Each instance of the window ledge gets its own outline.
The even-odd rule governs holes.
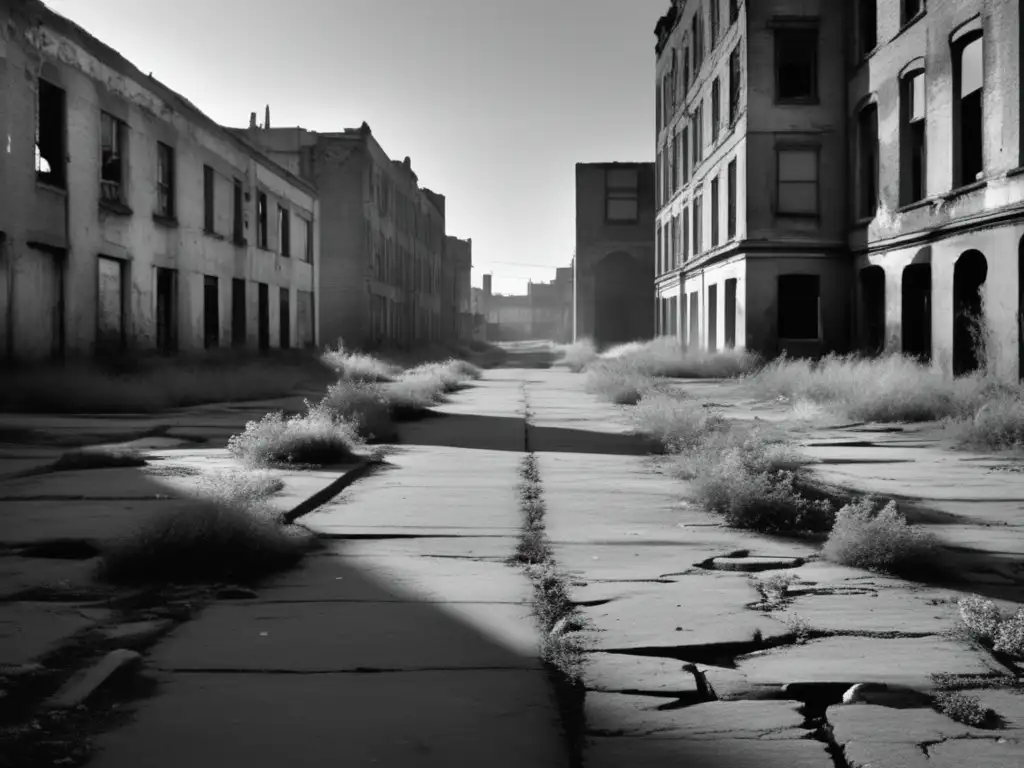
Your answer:
[[[915,210],[933,205],[939,198],[934,197],[926,197],[921,199],[901,206],[896,209],[897,214],[898,213],[910,212]]]
[[[161,226],[169,228],[177,228],[179,224],[178,220],[173,216],[168,216],[155,213],[152,216],[153,221]]]
[[[922,5],[918,12],[912,17],[904,22],[893,39],[897,38],[923,18],[926,14],[927,9],[925,5]]]
[[[867,226],[875,220],[876,216],[875,214],[868,216],[862,216],[857,218],[854,222],[854,227],[860,227]]]
[[[243,238],[236,237],[232,239],[232,243],[236,246],[243,247],[247,246],[247,241]]]
[[[37,188],[46,190],[66,197],[68,193],[66,187],[62,187],[37,179],[36,184]]]
[[[221,240],[221,241],[225,240],[225,236],[204,227],[203,231],[205,235],[215,239]]]
[[[955,188],[940,197],[945,200],[951,200],[977,190],[987,187],[988,183],[988,179],[982,179],[956,188]]]
[[[133,210],[122,202],[106,200],[101,198],[99,202],[99,208],[108,212],[118,215],[129,216],[133,214]]]

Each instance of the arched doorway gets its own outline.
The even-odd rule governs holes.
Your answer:
[[[903,270],[901,292],[902,302],[901,321],[903,353],[925,362],[930,361],[932,348],[931,264],[927,262],[911,263]]]
[[[594,266],[595,299],[594,312],[594,339],[599,348],[652,337],[655,302],[653,268],[624,252],[615,252],[604,257]]]
[[[953,375],[964,375],[977,370],[984,363],[982,343],[980,333],[983,321],[983,305],[982,292],[987,275],[987,262],[983,254],[976,250],[970,250],[963,253],[958,259],[954,268],[953,293],[954,320],[953,335]]]
[[[862,268],[859,275],[860,282],[861,310],[863,314],[862,336],[862,345],[865,351],[871,354],[878,354],[884,350],[885,342],[885,270],[880,266],[875,265]]]

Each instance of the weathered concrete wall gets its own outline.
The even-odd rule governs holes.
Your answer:
[[[624,321],[631,320],[630,326],[646,326],[645,337],[653,335],[654,303],[654,163],[608,163],[604,164],[576,164],[576,252],[573,278],[574,300],[574,339],[593,338],[600,324],[596,315],[595,300],[597,289],[595,271],[604,260],[619,254],[626,254],[633,260],[629,274],[637,281],[646,281],[647,287],[642,295],[623,294],[623,303],[617,308]],[[613,167],[633,167],[639,171],[638,217],[636,223],[610,223],[605,221],[605,171]],[[603,339],[594,338],[599,345]],[[611,316],[605,320],[614,323]],[[622,285],[623,292],[629,287]]]
[[[316,222],[319,212],[315,191],[221,129],[171,91],[143,75],[120,56],[66,20],[31,2],[12,25],[0,23],[9,35],[4,44],[3,112],[5,125],[4,192],[0,226],[7,233],[4,258],[10,263],[35,258],[28,242],[42,243],[66,255],[62,278],[64,346],[69,354],[93,352],[99,319],[99,256],[118,262],[124,286],[119,308],[124,324],[124,342],[128,349],[146,350],[156,347],[156,271],[159,266],[177,271],[176,345],[182,352],[204,347],[203,277],[218,277],[220,345],[231,344],[231,278],[247,280],[248,342],[256,344],[255,282],[269,283],[273,294],[284,286],[292,293],[314,291],[318,260],[315,240],[312,264],[303,262],[304,248],[290,259],[255,248],[255,210],[257,189],[268,195],[272,231],[276,230],[276,204],[281,203],[292,212],[292,237],[305,234],[299,217]],[[37,183],[34,165],[35,95],[40,76],[64,91],[66,103],[66,188],[59,191]],[[108,112],[126,125],[123,207],[117,210],[100,205],[100,112]],[[217,186],[215,233],[204,233],[203,165],[211,165],[224,180],[241,179],[247,200],[244,205],[244,244],[232,243],[232,187]],[[157,141],[174,148],[173,212],[171,218],[156,217]],[[10,300],[0,310],[8,351],[25,327],[11,325]],[[271,346],[278,346],[278,322],[271,316]],[[49,305],[53,297],[41,293],[35,300]],[[295,296],[288,304],[295,313]]]

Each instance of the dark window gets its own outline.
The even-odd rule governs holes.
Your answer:
[[[233,185],[233,241],[237,244],[242,244],[244,241],[243,192],[242,181],[236,178]]]
[[[775,33],[776,99],[781,102],[817,101],[818,95],[818,29],[805,27],[801,28],[777,29]]]
[[[685,184],[689,181],[690,172],[689,141],[689,126],[687,125],[682,128],[682,136],[680,148],[680,156],[682,167],[682,183]]]
[[[123,188],[126,168],[125,152],[126,136],[127,131],[123,123],[107,113],[101,113],[101,199],[111,202],[124,203],[124,192]]]
[[[660,82],[656,84],[656,132],[660,133],[662,126],[662,88]]]
[[[709,49],[713,50],[717,42],[720,31],[720,4],[721,0],[710,0],[709,19],[710,30],[709,39]]]
[[[673,194],[678,190],[679,186],[678,149],[678,140],[679,142],[678,131],[672,137],[670,152],[671,182],[671,189]]]
[[[174,353],[177,348],[177,272],[172,269],[157,267],[156,272],[156,305],[157,347],[160,352],[167,353]]]
[[[269,298],[269,286],[265,283],[258,283],[258,346],[259,350],[264,351],[268,350],[270,345]]]
[[[692,127],[693,127],[692,149],[693,167],[694,173],[702,158],[702,141],[703,137],[702,130],[702,123],[703,113],[702,104],[698,104],[695,110]]]
[[[290,215],[288,209],[279,205],[278,208],[278,250],[280,254],[285,257],[290,257]]]
[[[638,199],[639,185],[638,172],[636,168],[608,168],[605,175],[606,191],[606,204],[605,213],[607,221],[612,222],[635,223],[638,218]]]
[[[219,297],[218,278],[214,276],[204,276],[204,345],[207,349],[219,347],[220,326],[219,309]]]
[[[925,111],[924,72],[916,72],[905,77],[902,84],[903,108],[903,135],[901,145],[903,149],[903,161],[901,165],[903,176],[901,202],[906,205],[925,198],[925,176],[926,172],[925,157]]]
[[[725,298],[724,316],[725,334],[724,345],[726,349],[731,349],[735,348],[736,336],[736,304],[738,280],[735,278],[730,278],[725,281]]]
[[[973,36],[965,42],[959,43],[954,52],[954,93],[956,97],[955,126],[958,136],[955,144],[959,157],[959,172],[956,176],[956,186],[962,186],[976,181],[983,170],[983,40],[981,36]]]
[[[877,0],[858,0],[858,30],[859,52],[862,57],[873,51],[877,44]]]
[[[818,212],[818,152],[814,149],[777,149],[778,197],[777,214],[782,215],[815,216]]]
[[[289,349],[291,345],[290,322],[290,289],[283,286],[280,290],[280,307],[279,322],[280,340],[279,345],[281,349]]]
[[[719,243],[719,215],[720,209],[719,198],[720,190],[719,177],[717,176],[711,181],[711,247],[716,247]]]
[[[729,0],[729,20],[730,24],[734,23],[738,20],[739,8],[739,0]]]
[[[689,258],[690,223],[689,210],[688,206],[682,209],[682,248],[681,257],[684,262]]]
[[[707,296],[707,351],[712,352],[717,351],[717,284],[708,285]]]
[[[247,308],[246,303],[247,295],[245,279],[233,278],[232,283],[232,347],[245,347],[247,339]]]
[[[922,0],[902,0],[903,8],[902,23],[906,23],[914,18],[922,10]]]
[[[307,262],[312,264],[314,260],[314,232],[312,220],[304,220],[305,234],[305,249],[304,260]]]
[[[720,103],[721,96],[720,91],[720,78],[716,78],[713,82],[711,96],[711,134],[712,146],[716,143],[719,137],[721,104]]]
[[[261,192],[257,192],[257,246],[263,249],[267,249],[268,219],[268,206],[266,193]]]
[[[61,188],[66,188],[66,167],[65,134],[66,129],[65,110],[66,101],[65,92],[60,88],[44,80],[38,80],[35,146],[35,167],[37,181]]]
[[[858,126],[860,205],[858,213],[860,217],[873,217],[878,209],[878,189],[879,158],[878,153],[878,114],[877,105],[869,104],[860,111],[858,118]]]
[[[679,214],[672,216],[671,225],[671,261],[670,268],[674,270],[679,267]]]
[[[698,190],[693,200],[693,252],[694,256],[699,255],[703,249],[702,238],[702,200],[703,194],[701,190]]]
[[[662,264],[663,259],[662,252],[663,248],[662,235],[662,225],[660,222],[656,222],[656,235],[655,239],[656,257],[656,274],[660,275],[663,271]]]
[[[819,308],[820,300],[819,277],[815,275],[780,275],[778,279],[778,337],[787,340],[817,340],[819,336]]]
[[[209,233],[215,233],[215,174],[213,168],[207,165],[203,165],[204,181],[204,230]]]
[[[175,156],[173,148],[158,141],[157,146],[157,196],[156,215],[168,218],[173,218],[175,214]]]
[[[729,65],[729,120],[730,124],[734,123],[738,116],[741,87],[741,73],[740,50],[739,43],[730,54]]]
[[[661,188],[661,165],[662,159],[660,151],[657,151],[655,159],[655,182],[654,186],[655,202],[655,207],[660,208],[662,203]],[[606,187],[606,220],[611,220],[608,216],[608,209],[607,186]]]
[[[691,22],[691,38],[693,49],[693,77],[697,79],[704,57],[704,35],[702,10],[699,6]]]
[[[737,212],[737,161],[734,159],[729,162],[727,172],[727,238],[731,239],[736,236]]]
[[[691,71],[690,48],[685,48],[683,55],[683,95],[685,101],[685,96],[689,89],[691,82]]]

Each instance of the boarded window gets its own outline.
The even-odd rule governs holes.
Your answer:
[[[606,171],[606,220],[613,222],[636,222],[638,218],[639,175],[637,168],[611,168]]]

